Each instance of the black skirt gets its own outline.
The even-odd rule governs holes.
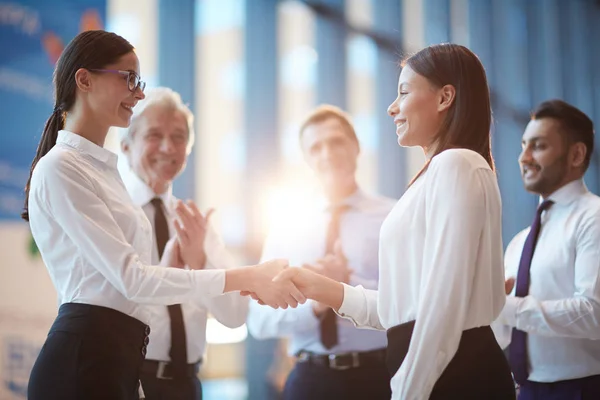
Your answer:
[[[516,398],[515,390],[509,365],[489,326],[465,330],[461,337],[458,350],[434,386],[430,399],[462,399],[511,400]],[[390,328],[387,332],[388,341],[387,362],[388,369],[392,377],[398,371],[408,351],[414,327],[416,321],[413,321]]]
[[[67,303],[63,304],[33,367],[28,385],[28,400],[66,400],[85,399],[138,400],[139,369],[145,356],[150,328],[138,320],[113,309],[85,304]]]

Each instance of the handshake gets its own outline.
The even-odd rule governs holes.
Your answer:
[[[246,282],[240,285],[240,295],[249,296],[256,300],[261,304],[270,306],[274,308],[281,308],[286,309],[289,307],[295,308],[300,304],[304,304],[308,297],[307,276],[304,276],[300,268],[290,268],[286,260],[277,259],[269,261],[253,266],[249,267],[246,276]]]
[[[305,264],[301,267],[289,268],[287,260],[273,260],[249,268],[254,268],[253,272],[249,273],[248,282],[249,288],[240,290],[241,295],[250,296],[260,304],[285,309],[289,306],[293,308],[309,299],[317,301],[313,304],[313,310],[316,315],[320,315],[330,307],[336,310],[342,305],[344,289],[342,283],[348,283],[352,272],[348,265],[347,259],[342,250],[340,241],[335,243],[333,254],[329,254],[312,264]]]
[[[290,307],[294,308],[310,299],[317,301],[318,308],[331,307],[337,310],[341,306],[343,299],[343,285],[315,266],[289,267],[287,260],[273,260],[258,265],[236,269],[227,271],[226,286],[226,291],[240,290],[241,295],[250,296],[260,304],[283,309]],[[241,274],[241,278],[236,277],[235,274]],[[239,279],[247,279],[240,283]]]
[[[339,242],[335,244],[334,254],[330,254],[310,265],[304,265],[298,268],[290,268],[287,260],[272,260],[256,265],[227,269],[225,273],[225,292],[239,291],[241,295],[250,296],[261,304],[285,309],[303,304],[310,298],[319,302],[320,309],[326,306],[340,308],[343,297],[343,287],[340,282],[348,283],[351,271],[348,267],[346,258]],[[177,233],[167,244],[160,263],[169,267],[183,268],[185,266],[193,270],[202,270],[206,262],[206,255],[204,251],[204,243],[208,230],[209,220],[212,210],[203,215],[193,201],[186,202],[178,201],[175,211],[177,218],[174,224]]]

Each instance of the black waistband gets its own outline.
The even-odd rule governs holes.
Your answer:
[[[386,361],[390,374],[394,375],[398,370],[402,364],[408,352],[415,324],[415,320],[395,326],[387,330],[388,348],[388,353]],[[492,331],[489,326],[483,326],[463,331],[461,337],[458,351],[464,352],[465,347],[484,347],[489,343],[495,343],[495,339]]]
[[[489,326],[483,326],[463,331],[456,351],[449,360],[443,360],[447,364],[443,371],[437,371],[440,375],[435,384],[429,399],[474,399],[515,400],[515,391],[510,369],[508,363]],[[409,349],[415,321],[393,327],[388,330],[388,349],[386,362],[389,372],[393,377],[401,366]]]
[[[111,308],[93,305],[77,303],[65,303],[60,306],[59,313],[50,330],[51,331],[62,331],[82,334],[101,335],[105,332],[118,334],[122,339],[136,344],[145,342],[150,332],[149,326],[134,318]]]

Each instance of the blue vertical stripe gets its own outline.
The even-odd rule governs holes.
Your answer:
[[[397,138],[392,120],[387,113],[387,109],[397,96],[397,84],[400,70],[399,65],[402,55],[402,50],[399,45],[395,51],[381,47],[377,49],[376,93],[376,107],[375,114],[377,119],[378,133],[378,190],[381,194],[395,198],[399,198],[404,191],[408,182],[406,157],[407,150],[397,145]],[[399,0],[379,0],[379,6],[374,8],[374,28],[380,36],[394,39],[400,44],[402,28],[402,8]]]
[[[323,0],[319,2],[332,9],[330,18],[323,14],[318,14],[316,20],[316,47],[318,55],[317,76],[317,102],[332,104],[345,109],[347,104],[346,98],[347,94],[346,88],[347,66],[346,43],[347,31],[343,23],[339,17],[344,15],[345,4],[345,0]]]
[[[424,0],[423,7],[424,7],[425,25],[425,40],[427,45],[450,42],[450,0]]]
[[[158,7],[158,73],[159,77],[158,82],[160,86],[167,86],[180,93],[183,101],[188,104],[191,110],[195,110],[195,83],[196,69],[195,28],[196,4],[195,0],[159,0]],[[195,195],[196,180],[195,167],[195,151],[188,156],[187,166],[185,170],[175,181],[173,190],[175,195],[184,199],[193,199]],[[196,122],[200,116],[196,116]]]

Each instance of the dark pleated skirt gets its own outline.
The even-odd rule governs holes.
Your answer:
[[[461,338],[457,352],[452,359],[434,386],[430,399],[461,399],[512,400],[516,398],[515,390],[509,365],[489,326],[485,326],[464,331]],[[408,351],[414,327],[416,321],[413,321],[390,328],[387,332],[388,341],[387,362],[388,369],[393,377],[401,366]]]
[[[145,355],[148,341],[149,327],[140,321],[113,309],[85,304],[68,303],[62,305],[31,372],[28,388],[28,400],[65,400],[86,399],[137,400],[140,368]]]

